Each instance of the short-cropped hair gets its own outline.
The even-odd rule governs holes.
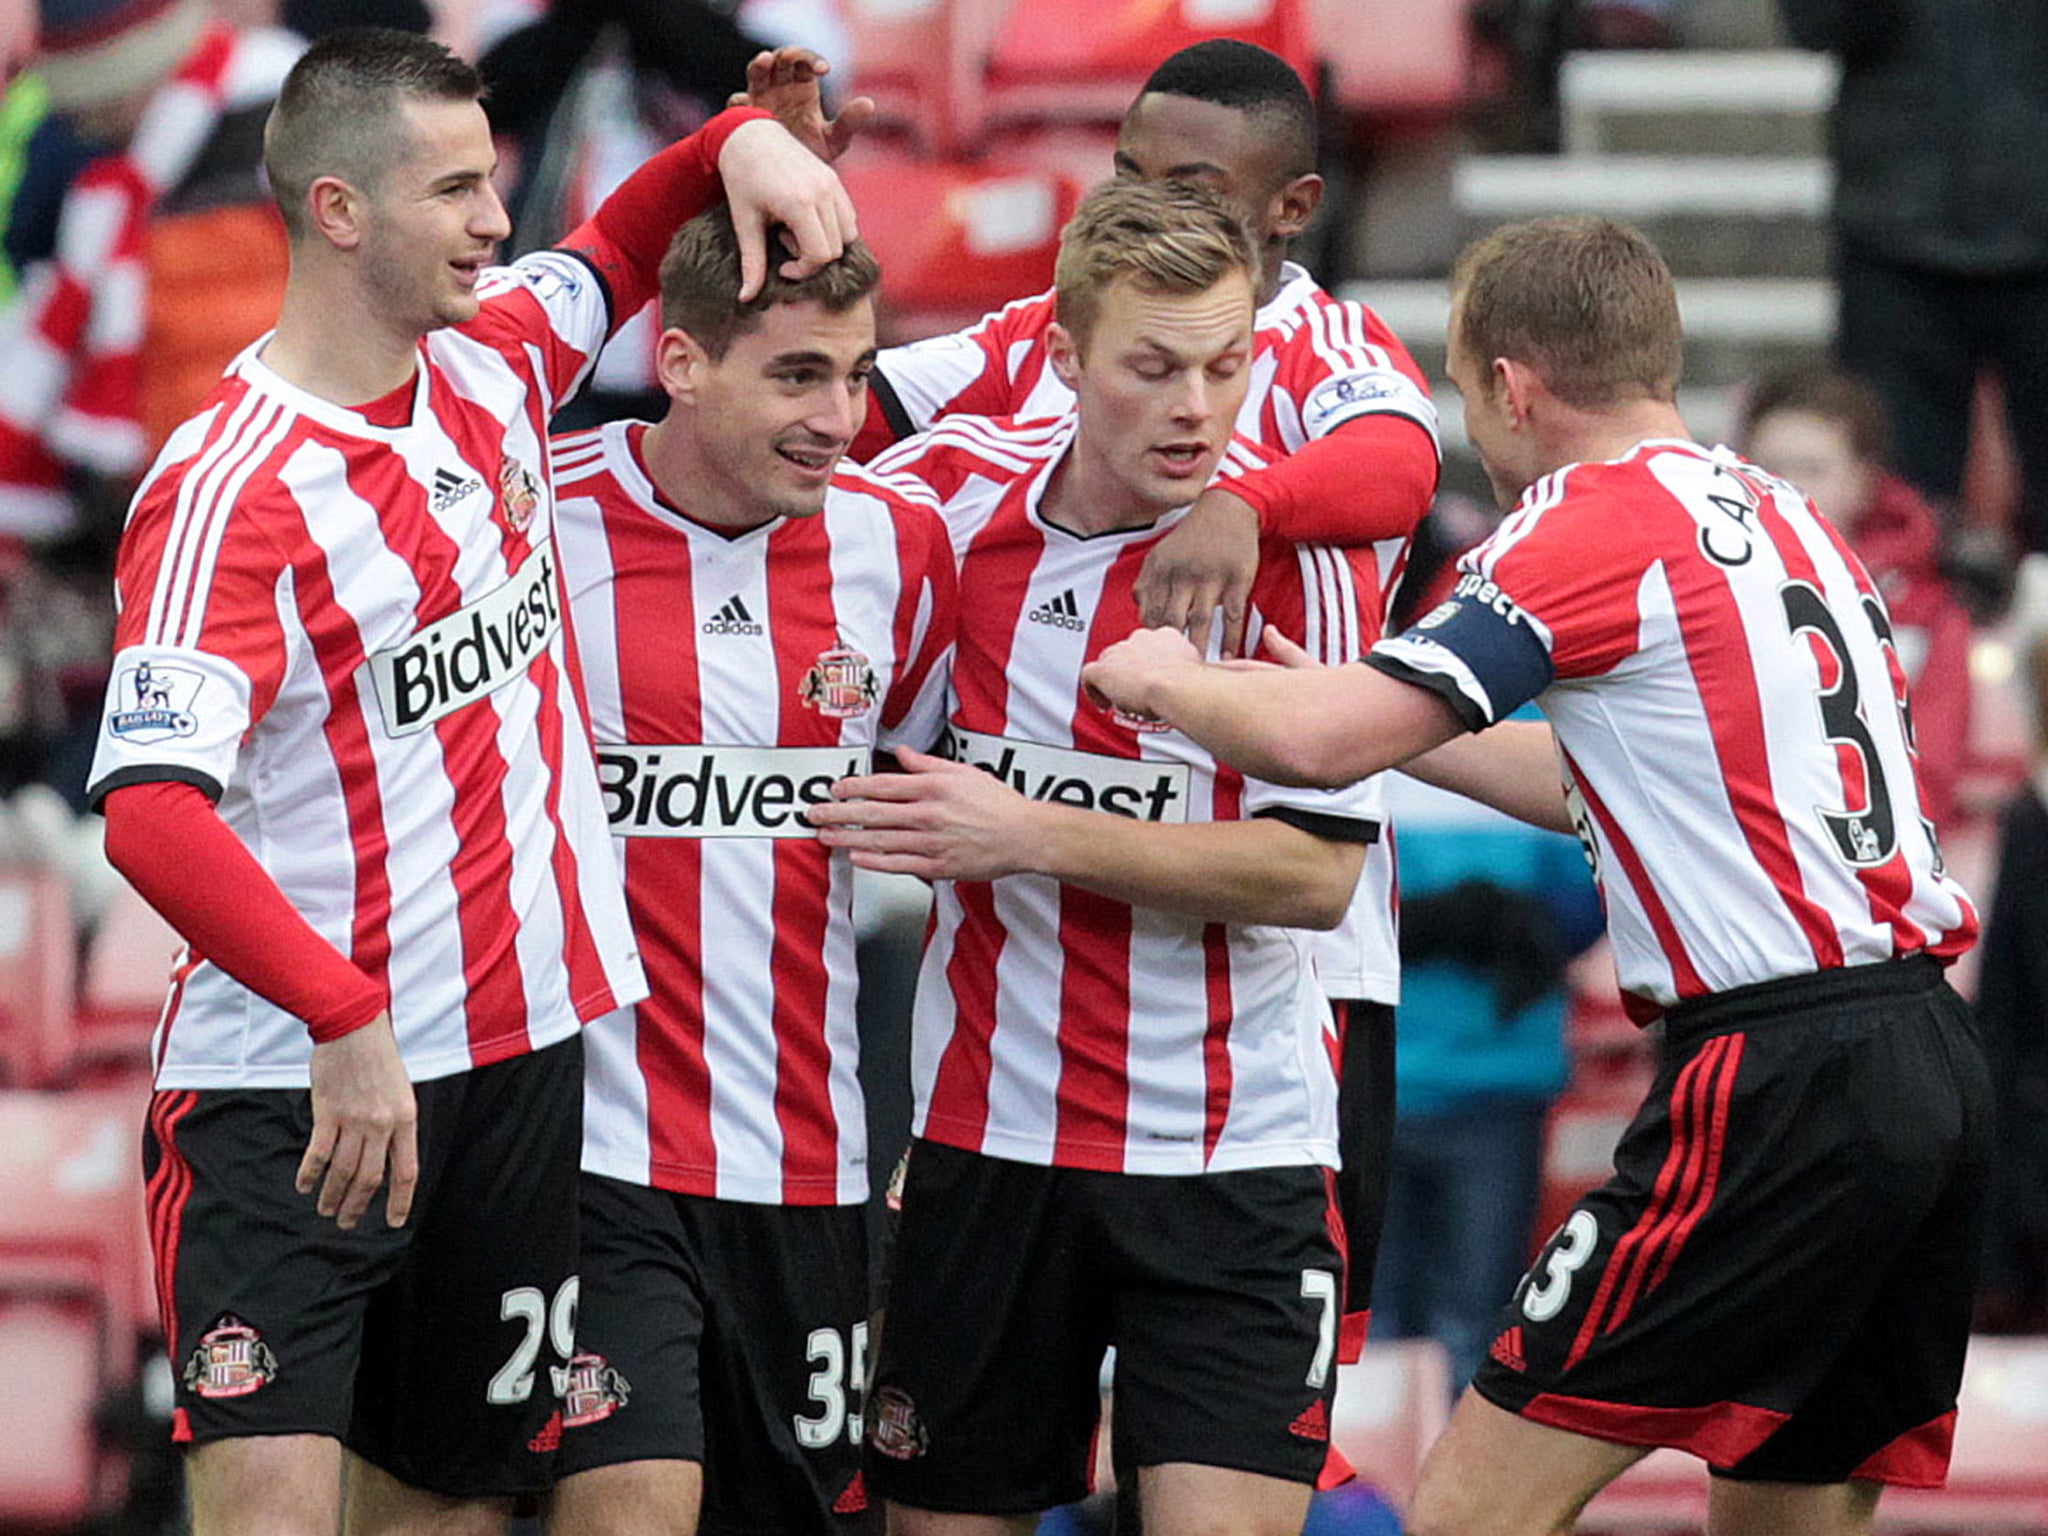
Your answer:
[[[1246,114],[1278,148],[1289,177],[1314,171],[1318,149],[1318,111],[1307,87],[1291,65],[1270,50],[1235,39],[1215,37],[1189,46],[1166,58],[1146,81],[1139,94],[1171,94],[1228,108]]]
[[[405,101],[479,101],[485,85],[475,68],[439,43],[413,32],[362,26],[331,32],[306,51],[288,74],[267,122],[264,140],[264,167],[290,234],[296,239],[308,232],[306,198],[314,179],[332,174],[362,189],[369,187],[407,151],[407,130],[399,109]]]
[[[1499,228],[1478,239],[1459,256],[1452,277],[1461,345],[1482,364],[1504,357],[1533,367],[1557,398],[1580,408],[1599,409],[1636,399],[1674,400],[1682,363],[1682,334],[1674,286],[1668,267],[1652,243],[1635,229],[1598,216],[1581,215],[1541,219]]]
[[[771,234],[771,267],[760,293],[744,303],[740,302],[741,266],[738,240],[729,210],[722,205],[690,219],[676,232],[660,267],[662,326],[686,331],[714,361],[723,357],[736,337],[755,328],[763,312],[778,305],[807,301],[819,303],[830,313],[842,313],[876,291],[882,274],[878,260],[860,240],[849,241],[841,255],[803,279],[788,279],[777,270],[785,255]]]
[[[1260,273],[1259,255],[1245,227],[1216,193],[1204,187],[1172,182],[1151,183],[1119,178],[1096,187],[1083,201],[1062,233],[1055,271],[1055,314],[1078,346],[1085,349],[1104,293],[1115,281],[1127,280],[1148,292],[1191,295],[1206,292],[1234,271],[1243,273],[1256,291]]]

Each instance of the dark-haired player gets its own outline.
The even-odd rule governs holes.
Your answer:
[[[684,226],[663,265],[659,378],[672,403],[660,423],[621,422],[555,439],[562,561],[611,829],[623,855],[629,908],[652,993],[587,1030],[580,1315],[550,1527],[553,1536],[821,1536],[864,1528],[860,1452],[869,1291],[864,1225],[869,1180],[856,1026],[851,863],[821,845],[802,812],[840,777],[871,771],[876,750],[931,745],[942,727],[955,580],[951,548],[927,489],[838,462],[859,425],[875,349],[875,259],[859,245],[799,282],[772,277],[755,301],[738,304],[739,256],[730,219],[714,210]]]
[[[560,249],[493,267],[506,226],[476,74],[446,50],[409,33],[333,33],[294,66],[269,121],[264,158],[291,237],[291,273],[277,329],[239,357],[200,413],[175,432],[140,490],[119,552],[117,653],[91,785],[114,862],[189,940],[159,1030],[147,1154],[151,1224],[196,1532],[330,1536],[340,1522],[343,1444],[354,1452],[346,1516],[352,1530],[478,1532],[502,1527],[510,1496],[547,1485],[559,1426],[556,1387],[572,1338],[582,1022],[644,994],[565,648],[545,422],[578,384],[614,321],[643,303],[677,219],[714,203],[724,175],[760,274],[769,219],[798,229],[807,263],[837,255],[852,218],[834,178],[776,125],[732,113],[655,158]]]

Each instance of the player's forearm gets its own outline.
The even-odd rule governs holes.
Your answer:
[[[1361,780],[1437,742],[1429,739],[1407,748],[1394,720],[1383,730],[1371,709],[1377,681],[1400,687],[1369,668],[1354,664],[1346,667],[1285,672],[1272,669],[1240,671],[1214,666],[1186,666],[1151,681],[1143,698],[1125,702],[1174,726],[1234,768],[1270,783],[1336,787]]]
[[[375,1020],[386,1007],[385,993],[310,925],[195,786],[179,782],[148,782],[117,788],[105,796],[106,852],[117,870],[201,955],[244,986],[305,1022],[315,1041],[333,1040]]]
[[[1350,547],[1411,535],[1429,508],[1438,482],[1439,463],[1434,443],[1422,425],[1396,414],[1375,414],[1353,419],[1280,461],[1250,474],[1219,479],[1218,486],[1239,496],[1258,512],[1262,532],[1294,541]]]
[[[1347,909],[1362,866],[1364,844],[1325,839],[1271,817],[1219,823],[1157,824],[1067,806],[1035,805],[1027,854],[1030,869],[1131,905],[1171,912],[1202,921],[1325,929],[1335,927]]]
[[[1458,736],[1404,763],[1403,771],[1422,781],[1482,803],[1535,827],[1568,834],[1575,832],[1562,786],[1553,735],[1546,723],[1508,720],[1477,734]]]
[[[588,261],[604,278],[611,290],[614,325],[622,324],[657,294],[659,267],[676,230],[689,219],[717,205],[724,196],[718,170],[719,154],[732,133],[746,122],[773,117],[760,109],[743,107],[720,112],[701,129],[652,156],[607,197],[591,217],[561,241],[561,246]]]

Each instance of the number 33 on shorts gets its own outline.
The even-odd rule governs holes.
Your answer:
[[[1589,1210],[1576,1210],[1556,1232],[1518,1286],[1514,1300],[1531,1322],[1545,1322],[1557,1316],[1570,1298],[1576,1274],[1594,1254],[1599,1236],[1597,1221]]]

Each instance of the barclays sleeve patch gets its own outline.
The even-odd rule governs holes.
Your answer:
[[[106,718],[106,732],[124,743],[148,746],[195,736],[199,728],[198,704],[206,679],[199,670],[145,657],[129,663],[118,671],[111,686],[116,696]]]
[[[1302,411],[1303,425],[1310,438],[1319,438],[1344,422],[1363,415],[1380,413],[1404,415],[1421,424],[1434,438],[1437,432],[1437,415],[1433,401],[1410,378],[1394,369],[1371,369],[1348,373],[1325,380],[1310,393]]]

